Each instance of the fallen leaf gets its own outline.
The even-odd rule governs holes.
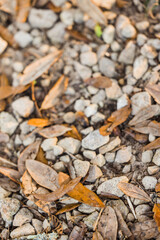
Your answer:
[[[121,198],[113,194],[105,192],[101,192],[100,196],[103,198],[114,199],[118,200],[119,199]]]
[[[40,146],[37,154],[36,159],[36,160],[47,165],[48,165],[48,162],[45,156],[45,154],[42,148]]]
[[[5,100],[0,100],[0,112],[4,111],[6,107],[7,104]]]
[[[60,57],[62,53],[62,52],[57,50],[56,52],[46,55],[46,56],[39,59],[35,61],[29,65],[25,68],[22,76],[20,81],[22,85],[26,85],[30,83],[38,78],[45,72],[50,68],[50,66],[54,64]]]
[[[124,132],[128,134],[127,135],[131,136],[132,138],[141,143],[144,143],[148,141],[148,136],[144,134],[136,133],[134,132],[130,129],[125,129]]]
[[[73,125],[71,125],[71,129],[73,130],[66,132],[64,136],[71,137],[77,139],[81,141],[82,139],[82,135],[78,132],[77,128]]]
[[[128,196],[132,197],[133,198],[139,199],[144,201],[149,202],[151,201],[151,199],[148,195],[148,194],[143,191],[143,190],[132,184],[123,182],[119,182],[121,183],[118,183],[118,187],[122,192]]]
[[[67,212],[68,212],[76,208],[82,204],[80,203],[76,203],[72,204],[69,204],[57,211],[56,214],[57,215]]]
[[[154,216],[153,217],[158,227],[159,233],[160,231],[160,204],[157,204],[155,203],[152,211],[154,212]]]
[[[130,128],[133,129],[135,131],[146,134],[151,134],[155,136],[160,136],[160,123],[156,121],[150,121],[146,126],[138,127],[137,126]]]
[[[143,151],[151,150],[155,149],[160,148],[160,138],[155,139],[153,142],[152,142],[143,147]]]
[[[17,22],[21,22],[22,23],[26,22],[28,15],[31,5],[31,0],[18,0],[17,4],[18,10],[17,8],[18,12],[17,16],[16,18]]]
[[[37,189],[36,184],[32,179],[32,178],[28,172],[27,170],[26,170],[23,175],[22,178],[22,183],[23,191],[25,195],[31,194],[33,192]]]
[[[108,88],[112,86],[112,80],[111,82],[110,78],[103,76],[98,76],[100,77],[96,77],[85,79],[84,82],[89,85],[94,86],[96,88]]]
[[[28,120],[28,125],[31,125],[37,127],[44,127],[50,125],[51,123],[48,119],[38,118],[35,118]]]
[[[157,183],[155,189],[156,192],[159,193],[160,193],[160,183]]]
[[[41,106],[41,109],[48,109],[52,107],[57,103],[58,99],[65,91],[68,85],[68,78],[63,75],[62,75],[51,89],[44,99]]]
[[[85,231],[85,227],[82,226],[82,228],[78,226],[74,226],[72,231],[70,235],[68,240],[83,240],[84,239]]]
[[[1,178],[0,179],[0,186],[6,190],[12,192],[16,192],[20,190],[20,185],[14,182],[8,178],[3,178],[5,177]]]
[[[130,5],[128,1],[122,0],[116,0],[116,3],[119,8],[122,8]]]
[[[21,176],[19,172],[13,169],[4,167],[1,166],[0,169],[0,173],[1,173],[6,176],[8,177],[13,181],[17,183],[19,183],[19,180]]]
[[[19,47],[18,46],[18,45],[14,39],[14,36],[9,32],[7,28],[6,28],[1,25],[0,26],[0,36],[9,43],[9,45],[15,48]]]
[[[89,120],[88,119],[83,112],[79,111],[77,111],[75,115],[77,121],[84,127],[90,126],[89,125]]]
[[[108,239],[116,240],[117,239],[117,235],[118,225],[117,218],[115,212],[115,211],[112,207],[108,206],[106,208],[105,206],[104,212],[103,212],[101,217],[100,218],[98,225],[98,232],[100,232],[100,234],[101,234],[103,238],[107,240]]]
[[[44,187],[53,191],[57,190],[58,184],[58,175],[56,171],[50,167],[45,164],[42,163],[35,160],[27,160],[26,163],[26,167],[29,173],[34,180],[40,185]]]
[[[11,86],[1,86],[0,89],[0,100],[2,100],[9,97],[9,96],[13,95],[15,88]]]
[[[75,30],[66,28],[66,30],[69,34],[69,35],[77,40],[86,42],[90,42],[90,41],[86,36],[79,32]]]
[[[109,122],[107,124],[101,127],[100,127],[99,131],[101,135],[106,136],[111,134],[110,130],[109,132],[108,129],[112,124],[113,123]]]
[[[11,167],[16,167],[18,166],[14,163],[0,156],[0,166]]]
[[[26,167],[26,160],[31,159],[35,159],[38,153],[39,148],[41,143],[41,140],[39,140],[35,141],[34,143],[32,143],[22,151],[18,159],[18,169],[21,175],[23,175],[24,171],[25,173]]]
[[[100,38],[102,36],[103,32],[101,26],[97,23],[94,28],[94,33],[95,31],[96,36]]]
[[[67,131],[71,131],[72,129],[63,125],[54,125],[52,126],[51,126],[47,128],[39,130],[38,133],[45,138],[51,138],[60,136],[64,135]]]

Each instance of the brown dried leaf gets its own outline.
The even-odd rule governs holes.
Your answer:
[[[111,82],[110,78],[103,76],[99,76],[101,77],[96,77],[85,79],[84,82],[89,85],[93,86],[97,88],[108,88],[112,86],[112,80]]]
[[[119,8],[122,8],[130,5],[131,4],[127,1],[123,0],[116,0],[116,3]]]
[[[56,52],[46,55],[46,56],[39,59],[35,61],[29,65],[25,68],[23,74],[21,78],[21,83],[22,85],[26,85],[30,83],[38,78],[45,72],[50,68],[50,66],[54,64],[60,57],[62,53],[63,52],[61,52],[57,50]]]
[[[47,165],[48,165],[48,162],[46,158],[45,159],[45,154],[42,148],[40,147],[39,146],[39,150],[36,157],[37,161],[38,161]]]
[[[113,123],[108,122],[107,124],[102,126],[103,127],[100,127],[99,131],[101,135],[106,136],[111,134],[110,130],[109,132],[108,129],[112,124]]]
[[[44,127],[50,125],[51,123],[48,119],[38,118],[35,118],[28,120],[28,125],[31,125],[37,127]]]
[[[1,25],[0,26],[0,36],[9,43],[9,45],[15,48],[19,47],[18,46],[18,45],[14,39],[13,35],[9,32],[7,28],[6,28]]]
[[[23,191],[25,195],[31,194],[33,192],[37,189],[36,184],[32,179],[30,175],[27,170],[26,170],[23,175],[22,177],[22,181]]]
[[[2,100],[9,97],[10,96],[14,94],[14,92],[15,88],[11,86],[1,86],[0,89],[0,100]]]
[[[71,137],[77,139],[81,141],[82,139],[82,135],[78,132],[77,128],[73,125],[71,125],[71,128],[72,130],[65,133],[64,136]]]
[[[135,131],[146,134],[151,134],[155,136],[160,136],[160,123],[159,123],[156,121],[150,121],[146,126],[138,127],[137,126],[130,128],[133,129]]]
[[[17,183],[19,183],[19,180],[21,176],[19,172],[13,169],[4,167],[1,166],[0,169],[0,173],[1,173],[6,176],[8,177],[13,181]]]
[[[62,214],[63,213],[68,212],[76,208],[82,204],[80,203],[76,203],[72,204],[69,204],[62,208],[58,211],[57,210],[56,215]]]
[[[143,147],[143,151],[156,149],[159,148],[160,148],[160,138],[158,138],[156,139],[152,142]]]
[[[156,192],[159,193],[160,193],[160,183],[157,183],[155,189]]]
[[[117,239],[117,235],[118,225],[117,218],[115,212],[113,208],[109,206],[107,206],[106,208],[105,206],[104,212],[103,212],[98,224],[98,230],[104,239],[110,239],[115,240]]]
[[[77,40],[86,42],[90,42],[90,41],[86,36],[79,32],[75,30],[71,29],[66,29],[66,30],[69,34],[71,36]]]
[[[0,166],[11,167],[16,167],[18,166],[14,163],[0,156]]]
[[[6,107],[7,104],[5,100],[0,100],[0,112],[4,111]]]
[[[41,140],[39,140],[35,141],[34,143],[32,143],[22,151],[18,159],[18,169],[21,175],[23,175],[24,171],[25,173],[26,167],[26,160],[31,159],[35,159],[38,153],[39,148],[41,143]]]
[[[141,143],[144,143],[148,141],[148,136],[144,134],[136,133],[134,132],[130,129],[125,129],[124,132],[128,134],[127,135],[131,136],[132,138]]]
[[[48,127],[49,128],[41,129],[39,130],[38,133],[45,138],[51,138],[61,136],[67,132],[68,131],[72,130],[72,129],[63,125],[55,125]]]
[[[143,190],[132,184],[123,182],[119,182],[121,183],[118,183],[118,187],[122,192],[128,196],[133,197],[131,198],[135,198],[148,202],[152,201],[151,200],[151,199],[148,195],[148,194],[143,191]]]
[[[153,217],[158,227],[159,233],[160,231],[160,204],[154,204],[153,210],[152,211],[154,212],[154,216]]]
[[[105,192],[101,192],[100,196],[103,198],[114,199],[118,200],[119,199],[121,198],[113,194]]]
[[[16,18],[17,22],[22,22],[22,23],[26,22],[28,15],[31,5],[31,0],[18,0],[17,6],[18,8],[18,13]]]
[[[29,173],[36,182],[40,185],[44,187],[53,191],[57,190],[58,184],[58,175],[56,171],[50,167],[45,164],[42,163],[35,160],[27,160],[26,163],[26,167]]]
[[[92,240],[104,240],[100,233],[97,231],[93,233],[93,237]]]
[[[0,186],[6,190],[8,191],[15,192],[19,191],[20,189],[20,185],[7,178],[3,178],[5,177],[1,178],[0,179]]]
[[[85,231],[84,228],[85,227],[81,228],[78,226],[74,226],[74,227],[70,235],[68,240],[83,240],[84,238]]]
[[[42,109],[48,109],[52,107],[57,103],[58,99],[65,91],[68,85],[68,78],[63,75],[62,75],[51,89],[47,95],[46,96],[42,103],[41,108]]]

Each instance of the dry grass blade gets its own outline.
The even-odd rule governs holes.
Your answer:
[[[56,171],[50,167],[45,164],[42,163],[35,160],[27,160],[26,163],[26,167],[29,173],[36,182],[40,185],[44,187],[53,191],[55,191],[57,189],[58,185],[58,175]]]
[[[50,125],[51,123],[48,119],[38,118],[35,118],[28,120],[28,125],[31,125],[37,127],[44,127]]]
[[[55,53],[48,54],[48,55],[37,60],[32,63],[26,67],[21,78],[21,83],[22,85],[26,85],[30,83],[38,78],[45,72],[50,68],[50,66],[54,64],[60,57],[62,53],[63,52],[61,52],[57,50]]]
[[[63,75],[62,75],[46,96],[42,103],[41,108],[42,109],[48,109],[52,107],[57,103],[58,99],[65,91],[68,85],[68,78]]]
[[[57,210],[56,215],[58,215],[72,210],[76,208],[82,204],[80,203],[75,203],[73,204],[69,204],[62,208],[58,211]]]
[[[149,202],[151,201],[151,199],[143,190],[132,184],[123,182],[121,182],[118,184],[118,188],[124,193],[128,196],[139,199],[144,201]]]
[[[6,28],[1,25],[0,26],[0,36],[9,43],[9,45],[15,48],[19,47],[18,46],[18,45],[14,39],[13,35],[9,32],[7,28]]]
[[[154,99],[159,105],[160,103],[160,85],[154,84],[148,84],[145,89]]]
[[[155,139],[153,142],[152,142],[143,147],[143,151],[151,150],[160,148],[160,138]]]
[[[96,23],[97,23],[97,22],[101,24],[106,25],[106,19],[103,13],[100,9],[100,8],[95,5],[92,1],[93,0],[77,0],[77,4],[80,9],[87,14],[92,18],[94,19]]]
[[[51,138],[61,136],[67,132],[72,130],[72,129],[63,125],[54,125],[52,126],[38,131],[39,134],[45,138]]]
[[[16,19],[19,23],[20,22],[24,23],[27,19],[30,8],[31,2],[31,0],[18,0],[18,5],[17,3],[18,7],[17,5],[18,9],[18,13]]]
[[[0,167],[0,173],[1,173],[6,176],[8,177],[13,181],[17,183],[19,183],[19,180],[21,176],[19,172],[13,169],[4,167]]]
[[[69,34],[71,36],[76,39],[80,41],[89,42],[91,41],[86,37],[86,36],[81,33],[77,31],[72,29],[73,30],[67,29],[66,30]]]
[[[101,77],[96,77],[85,79],[84,82],[89,85],[93,86],[97,88],[108,88],[112,86],[112,82],[109,78],[104,76],[99,76]]]
[[[11,167],[17,167],[17,165],[16,164],[11,162],[8,160],[0,156],[0,166]]]
[[[62,184],[60,188],[59,188],[53,192],[48,194],[33,194],[36,198],[41,200],[44,201],[50,202],[55,201],[62,197],[64,195],[73,190],[80,181],[81,179],[81,177],[78,177],[72,180],[67,183]]]

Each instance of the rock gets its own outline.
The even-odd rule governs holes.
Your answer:
[[[25,48],[26,47],[31,43],[33,39],[31,35],[29,33],[22,31],[18,31],[14,36],[15,41],[16,41],[21,48]]]
[[[145,107],[150,106],[151,104],[151,96],[146,92],[142,92],[134,94],[131,98],[132,108],[132,115],[136,115],[139,111]]]
[[[12,193],[6,190],[0,186],[0,200],[2,200],[7,197]]]
[[[147,44],[144,44],[142,48],[141,49],[141,54],[145,57],[149,59],[153,59],[157,57],[158,54],[154,47]]]
[[[80,99],[76,100],[76,101],[74,105],[75,112],[76,111],[84,111],[85,105],[85,101],[83,99]]]
[[[146,150],[148,151],[144,151],[142,154],[142,161],[143,163],[147,163],[151,162],[153,155],[153,154],[152,150]],[[160,157],[160,156],[159,155],[159,157]]]
[[[118,136],[112,140],[108,143],[100,148],[99,151],[101,154],[104,154],[111,151],[119,145],[120,145],[121,141],[121,140]]]
[[[129,147],[124,147],[124,148],[119,150],[116,155],[115,162],[120,163],[124,163],[129,162],[132,156],[132,150],[131,146],[127,146]]]
[[[19,72],[19,73],[23,71],[24,68],[22,63],[18,61],[17,61],[13,63],[13,67],[14,71]]]
[[[115,29],[113,25],[108,25],[103,31],[102,37],[105,43],[110,44],[113,42],[115,34]]]
[[[103,114],[99,112],[96,113],[96,114],[91,117],[91,122],[96,123],[100,122],[101,121],[105,120],[106,116]]]
[[[71,137],[67,137],[65,138],[64,138],[58,142],[59,147],[60,146],[69,152],[73,154],[79,153],[78,152],[81,145],[81,142],[78,140]]]
[[[122,108],[128,105],[129,103],[129,99],[127,95],[128,94],[123,94],[119,99],[118,97],[117,106],[117,110]]]
[[[132,64],[134,60],[135,54],[136,46],[133,41],[129,41],[124,49],[125,50],[122,50],[119,56],[118,61],[127,65],[130,64]]]
[[[63,23],[67,26],[72,26],[74,22],[74,13],[73,9],[69,9],[62,11],[60,14],[60,18]]]
[[[91,164],[87,161],[75,160],[74,162],[74,166],[76,173],[77,176],[85,177],[89,169],[90,165]]]
[[[36,128],[34,126],[28,125],[28,120],[24,121],[20,124],[20,126],[21,134],[25,135],[34,130]]]
[[[86,181],[90,182],[94,182],[103,175],[102,170],[101,172],[100,168],[95,165],[91,165],[93,166],[90,166],[89,173],[87,178]]]
[[[31,8],[28,18],[30,24],[32,28],[37,28],[41,29],[46,28],[44,29],[50,28],[52,27],[55,22],[56,22],[58,18],[57,16],[52,10],[44,9]]]
[[[148,61],[146,57],[145,59],[145,57],[141,55],[142,56],[137,57],[134,62],[133,67],[133,78],[134,76],[137,80],[141,78],[147,70],[148,68]]]
[[[89,213],[87,214],[95,212],[96,208],[97,207],[93,207],[83,203],[78,207],[78,211],[82,212],[83,213]]]
[[[137,37],[137,42],[138,46],[143,46],[147,40],[147,37],[143,34],[138,34]]]
[[[84,111],[85,115],[88,117],[90,117],[96,113],[98,108],[97,104],[90,104]]]
[[[104,90],[100,90],[96,93],[98,94],[96,94],[91,98],[91,102],[94,103],[98,104],[99,103],[104,101],[106,96],[106,94]]]
[[[18,123],[14,117],[10,114],[7,112],[1,112],[0,115],[0,128],[1,132],[8,133],[6,134],[12,135],[15,131],[18,125]]]
[[[157,183],[157,179],[154,177],[150,176],[146,176],[142,179],[142,183],[146,190],[150,190],[149,189],[153,190],[155,187]]]
[[[147,21],[142,21],[137,23],[136,24],[136,28],[140,31],[142,32],[146,30],[149,26],[149,22]]]
[[[126,85],[122,87],[123,93],[128,94],[126,95],[130,95],[131,94],[133,90],[133,86],[129,85]]]
[[[92,95],[95,95],[98,91],[98,89],[92,86],[88,86],[87,88],[88,92]]]
[[[130,172],[131,170],[131,164],[127,164],[129,165],[125,165],[122,171],[123,174],[126,174]]]
[[[90,230],[93,230],[95,221],[96,221],[99,214],[96,210],[95,212],[94,212],[88,216],[84,218],[83,219],[84,222]]]
[[[142,204],[138,205],[135,209],[135,211],[137,216],[141,215],[145,215],[147,212],[151,211],[151,207],[149,205],[145,204]]]
[[[60,146],[55,145],[54,147],[53,145],[53,154],[56,156],[58,156],[62,154],[64,150],[62,150],[64,149]]]
[[[32,222],[31,221],[33,217],[33,214],[26,208],[21,208],[15,216],[13,222],[13,226],[20,226],[26,223]]]
[[[116,2],[116,0],[104,0],[106,1],[102,0],[97,0],[97,5],[98,5],[107,9],[110,10]]]
[[[117,184],[122,181],[124,182],[128,182],[129,181],[127,177],[126,176],[122,176],[120,177],[115,177],[106,181],[99,185],[99,186],[97,190],[97,194],[100,194],[101,192],[105,192],[116,195],[116,196],[121,197],[122,197],[124,193],[118,188]]]
[[[150,39],[146,42],[150,45],[153,46],[156,50],[160,50],[160,39]]]
[[[150,175],[157,174],[155,173],[159,172],[159,167],[157,166],[151,166],[147,168],[147,170],[149,174]]]
[[[119,15],[118,19],[117,17],[116,25],[116,29],[117,33],[120,38],[134,38],[136,35],[136,30],[132,25],[128,17],[127,17],[123,15]]]
[[[96,156],[96,152],[94,151],[87,150],[83,151],[84,158],[85,157],[89,159],[94,159]]]
[[[37,234],[41,233],[43,229],[43,225],[42,221],[41,221],[37,219],[32,219],[32,224],[35,229]]]
[[[6,222],[7,226],[11,224],[13,219],[14,214],[19,210],[20,206],[20,201],[18,199],[12,198],[5,198],[2,202],[0,212],[1,210],[1,215],[4,221]]]
[[[107,97],[107,98],[111,99],[116,100],[122,95],[122,93],[121,89],[117,83],[117,81],[115,80],[111,80],[112,82],[112,86],[110,87],[105,89]]]
[[[93,131],[94,130],[93,127],[88,127],[88,128],[81,130],[81,133],[85,135],[87,135]]]
[[[64,155],[60,157],[60,160],[65,163],[69,163],[70,161],[70,159],[68,155]]]
[[[106,204],[107,206],[116,207],[121,213],[124,219],[126,219],[127,216],[129,212],[129,210],[121,199],[117,200],[111,200]]]
[[[21,116],[26,118],[30,116],[29,115],[33,112],[34,108],[34,105],[33,100],[32,102],[28,96],[23,96],[25,97],[22,97],[16,100],[12,103],[12,107],[14,111],[15,111]]]
[[[59,22],[55,24],[53,28],[47,31],[47,35],[50,40],[53,44],[62,43],[64,42],[65,31],[65,27],[66,27],[64,23],[60,22]]]
[[[116,73],[115,75],[115,63],[111,60],[109,58],[103,57],[99,60],[99,66],[100,72],[102,72],[105,76],[110,77],[115,77]]]
[[[89,51],[88,52],[84,52],[80,54],[80,60],[81,64],[86,65],[91,67],[92,66],[96,64],[97,62],[97,57],[96,53]]]
[[[113,41],[111,45],[111,47],[112,51],[117,52],[121,50],[121,46],[117,41]]]
[[[49,231],[51,230],[51,224],[46,218],[43,222],[43,229],[48,232]]]
[[[6,41],[2,38],[0,36],[0,55],[4,52],[8,45],[7,41]]]
[[[74,65],[76,70],[82,79],[86,79],[91,77],[92,72],[90,68],[86,66],[84,66],[77,62],[75,62]]]
[[[66,1],[67,0],[57,0],[59,1],[55,0],[51,0],[52,3],[57,7],[59,7],[63,5]]]
[[[100,167],[102,167],[106,162],[106,161],[103,155],[102,154],[98,154],[95,158],[91,160],[91,163],[96,165]]]
[[[57,143],[58,139],[55,137],[53,138],[46,139],[42,142],[41,146],[44,151],[54,150],[53,149],[53,148]]]
[[[26,224],[25,224],[13,230],[10,235],[12,239],[13,237],[13,239],[18,238],[24,236],[31,235],[35,234],[35,231],[32,225],[28,223]]]
[[[82,141],[82,147],[83,147],[90,150],[95,150],[105,144],[109,141],[109,136],[102,136],[99,132],[99,130],[96,130],[92,132],[87,135]]]
[[[72,112],[68,112],[64,114],[63,118],[65,122],[70,124],[74,122],[75,120],[75,114]]]
[[[113,163],[115,159],[115,153],[106,153],[105,156],[106,162],[111,163]]]
[[[153,142],[154,141],[156,137],[152,134],[149,134],[148,140],[150,141],[148,142]]]
[[[56,162],[53,166],[57,173],[58,172],[64,172],[66,168],[65,167],[64,162]]]
[[[5,239],[3,240],[7,239],[5,240],[9,239],[9,229],[4,228],[1,232],[0,235],[0,236],[2,240]]]
[[[157,149],[153,157],[153,158],[152,162],[158,166],[160,166],[160,149]]]

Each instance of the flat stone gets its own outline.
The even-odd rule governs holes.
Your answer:
[[[54,27],[47,31],[47,35],[50,40],[53,44],[62,43],[64,42],[65,30],[66,25],[64,23],[60,22],[59,22],[55,24]]]
[[[155,189],[155,187],[157,183],[157,179],[154,177],[150,176],[146,176],[142,179],[142,183],[146,190],[152,189],[151,190]]]
[[[119,15],[116,22],[116,29],[117,33],[120,38],[125,38],[123,39],[128,38],[126,39],[134,38],[136,35],[136,30],[131,23],[128,17],[127,17],[123,15]]]
[[[113,25],[108,25],[103,31],[102,37],[105,43],[110,44],[113,42],[115,34],[115,29]]]
[[[92,72],[90,68],[86,66],[81,65],[79,62],[75,62],[74,65],[76,70],[82,79],[86,79],[91,77]]]
[[[12,106],[13,110],[17,112],[21,117],[25,117],[26,118],[30,116],[30,115],[34,110],[34,104],[32,100],[29,100],[31,99],[27,96],[23,96],[25,97],[22,97],[16,100],[12,103]]]
[[[62,150],[64,149],[60,146],[55,145],[54,147],[53,145],[53,154],[56,156],[58,156],[62,154],[64,150]]]
[[[35,229],[37,234],[41,233],[43,229],[43,225],[42,221],[41,221],[37,219],[32,219],[32,224]]]
[[[156,39],[150,39],[146,42],[150,45],[153,46],[156,50],[160,50],[160,39],[154,38]]]
[[[53,149],[53,148],[57,143],[58,139],[55,137],[53,138],[46,139],[42,142],[41,146],[44,151],[54,150]]]
[[[105,89],[107,97],[107,98],[111,99],[116,100],[120,97],[122,96],[122,92],[121,89],[118,84],[116,80],[111,80],[112,82],[112,86],[108,88]]]
[[[118,59],[119,62],[122,63],[127,64],[125,65],[131,64],[133,63],[135,55],[136,46],[133,41],[129,41],[126,46],[121,52]]]
[[[96,123],[100,122],[101,121],[105,120],[106,116],[103,114],[99,112],[98,112],[91,117],[91,122]]]
[[[0,186],[0,200],[2,200],[7,197],[11,194],[11,192],[6,190]]]
[[[63,6],[63,4],[68,0],[57,0],[59,1],[55,0],[51,0],[52,3],[57,7]]]
[[[142,204],[138,205],[135,209],[135,211],[137,216],[140,215],[144,215],[150,211],[151,211],[151,207],[147,204]]]
[[[104,101],[105,100],[106,94],[104,90],[100,90],[91,98],[91,102],[94,103],[98,104],[99,103]]]
[[[93,207],[83,203],[78,207],[78,211],[82,212],[83,213],[88,213],[89,214],[94,212],[98,209],[95,207]]]
[[[75,120],[75,113],[71,112],[68,112],[64,114],[63,118],[65,122],[70,124],[74,122]]]
[[[86,181],[90,182],[94,182],[103,175],[102,170],[101,172],[100,168],[95,165],[91,165],[93,166],[90,166],[89,173],[87,178]]]
[[[15,41],[16,41],[21,48],[25,48],[26,47],[31,43],[33,39],[31,35],[29,33],[22,31],[18,31],[14,36]]]
[[[146,43],[144,42],[147,42],[147,37],[143,34],[138,34],[137,37],[137,42],[138,46],[142,46]]]
[[[95,158],[91,160],[91,163],[96,165],[100,167],[103,167],[101,166],[105,165],[106,161],[103,155],[102,154],[98,154]]]
[[[84,222],[90,230],[93,230],[95,221],[96,221],[99,214],[96,210],[95,212],[94,212],[88,216],[84,218],[83,219]]]
[[[66,169],[64,163],[65,162],[56,162],[53,166],[57,173],[58,172],[64,172]]]
[[[89,169],[90,165],[91,164],[87,161],[77,160],[74,161],[74,166],[76,173],[77,176],[85,177]]]
[[[117,106],[117,110],[122,108],[128,105],[129,103],[129,99],[127,95],[128,94],[123,94],[119,99],[118,97]]]
[[[0,235],[1,239],[7,239],[5,240],[9,239],[9,229],[4,228],[1,232]]]
[[[142,32],[146,30],[149,26],[150,25],[149,21],[142,21],[137,23],[136,24],[136,28],[140,31]]]
[[[146,150],[148,151],[144,151],[142,154],[142,162],[144,163],[148,163],[152,161],[153,154],[152,150]],[[160,155],[158,156],[159,158],[160,156]],[[159,161],[159,163],[160,163],[160,162]]]
[[[89,159],[94,159],[96,156],[96,152],[94,151],[87,150],[83,151],[84,158],[85,157]]]
[[[73,9],[69,9],[62,11],[60,14],[60,18],[63,23],[67,26],[72,26],[74,22],[74,13]]]
[[[18,123],[14,117],[10,114],[7,112],[1,112],[0,115],[0,128],[1,132],[8,133],[6,134],[12,135],[15,131],[18,125]]]
[[[120,145],[121,141],[121,140],[118,136],[112,140],[108,143],[100,148],[99,151],[101,154],[104,154],[111,151],[119,145]]]
[[[0,36],[0,54],[2,54],[4,52],[8,45],[7,41],[6,41],[2,38]]]
[[[157,166],[151,166],[147,168],[147,170],[149,174],[150,175],[157,174],[155,173],[159,172],[160,168]]]
[[[91,117],[92,115],[96,114],[98,108],[97,104],[90,104],[84,111],[84,112],[87,117]]]
[[[131,146],[126,147],[124,148],[119,150],[116,155],[115,162],[120,163],[124,163],[129,162],[132,156],[132,150]]]
[[[31,222],[32,218],[33,218],[33,214],[26,208],[21,208],[18,212],[14,217],[13,222],[13,226],[22,226],[23,224]]]
[[[82,65],[86,65],[91,67],[92,66],[96,64],[97,62],[97,57],[96,53],[89,51],[88,52],[84,52],[80,54],[80,61]]]
[[[140,79],[144,74],[147,70],[148,68],[148,62],[147,58],[141,55],[135,59],[133,66],[133,77],[137,78],[135,79]]]
[[[110,200],[107,204],[107,206],[116,207],[121,213],[124,219],[126,219],[127,216],[129,212],[129,210],[121,199],[117,200]]]
[[[141,49],[141,54],[145,57],[149,59],[153,59],[157,57],[158,54],[154,47],[150,45],[146,44],[145,43]]]
[[[92,126],[87,128],[86,128],[82,130],[81,131],[82,134],[87,135],[93,131],[94,130]]]
[[[107,152],[105,155],[106,162],[111,163],[113,163],[115,159],[115,153],[111,153]]]
[[[79,153],[78,152],[81,145],[81,142],[78,140],[71,137],[67,137],[65,138],[64,138],[58,142],[59,147],[60,146],[69,152],[73,154]]]
[[[132,108],[132,115],[136,115],[140,110],[146,107],[151,105],[151,95],[150,97],[149,93],[145,92],[142,92],[134,94],[131,98]]]
[[[35,234],[35,231],[32,225],[28,223],[25,224],[13,230],[10,235],[12,239],[13,237],[13,239],[18,238],[24,236],[32,235]]]
[[[100,72],[102,72],[105,76],[110,77],[115,77],[116,73],[115,75],[116,71],[115,73],[115,64],[111,59],[104,57],[102,57],[99,61],[99,66]]]
[[[153,157],[152,162],[158,166],[160,166],[160,149],[157,149]]]
[[[76,100],[76,101],[74,105],[75,112],[76,111],[84,111],[85,105],[85,101],[83,99],[80,99]]]
[[[12,223],[13,217],[18,210],[19,210],[20,206],[20,201],[18,199],[12,198],[5,198],[2,202],[0,212],[1,210],[1,214],[3,219],[6,223],[8,226]]]
[[[105,192],[116,195],[116,196],[121,197],[122,197],[124,193],[119,189],[117,185],[118,185],[118,183],[122,181],[123,182],[127,182],[129,181],[127,177],[126,176],[122,176],[120,177],[116,177],[108,180],[99,185],[98,189],[97,190],[97,194],[101,194],[101,192]]]
[[[99,130],[96,130],[92,132],[87,135],[82,141],[82,147],[87,148],[85,149],[95,150],[100,147],[107,143],[109,140],[109,136],[102,136],[99,132]]]
[[[117,41],[113,41],[111,45],[111,47],[112,51],[117,52],[121,50],[121,46]]]
[[[13,63],[13,67],[14,71],[18,72],[19,73],[23,71],[24,67],[22,62],[17,61]]]

